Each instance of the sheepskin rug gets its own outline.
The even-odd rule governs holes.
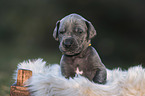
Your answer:
[[[74,78],[65,79],[61,74],[60,67],[58,64],[55,64],[47,66],[45,61],[43,61],[42,59],[38,59],[36,60],[30,61],[32,60],[25,61],[19,64],[18,65],[14,78],[16,81],[17,75],[17,70],[20,69],[28,69],[32,71],[33,73],[32,77],[26,83],[26,85],[29,85],[29,90],[32,94],[30,95],[35,96],[145,96],[145,69],[144,69],[140,66],[132,67],[130,68],[126,71],[122,71],[120,68],[112,70],[107,69],[107,82],[105,85],[99,84],[94,83],[90,81],[86,78],[82,76],[77,76]]]

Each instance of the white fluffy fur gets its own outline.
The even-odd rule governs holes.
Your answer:
[[[54,64],[50,66],[46,66],[46,62],[41,59],[37,59],[37,60],[30,61],[30,60],[26,62],[26,61],[19,64],[18,65],[18,69],[27,69],[32,70],[33,74],[31,78],[31,79],[28,80],[27,84],[30,85],[29,89],[33,96],[145,96],[145,69],[144,69],[140,66],[133,67],[128,69],[128,71],[123,71],[119,69],[112,70],[108,70],[107,68],[107,82],[105,85],[97,84],[94,83],[90,81],[86,78],[81,76],[76,77],[72,79],[73,78],[68,79],[64,78],[61,74],[60,67],[58,64]],[[14,79],[16,80],[16,76]],[[16,73],[17,75],[17,70]]]

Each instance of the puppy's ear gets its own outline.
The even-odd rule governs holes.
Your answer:
[[[94,27],[91,23],[92,22],[86,21],[85,21],[87,28],[87,40],[89,40],[93,38],[96,34],[96,31]]]
[[[57,21],[56,26],[53,33],[53,37],[54,37],[57,42],[58,40],[58,31],[60,23],[60,21]]]

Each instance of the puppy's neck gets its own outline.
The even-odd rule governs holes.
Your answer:
[[[80,58],[81,57],[85,57],[86,56],[88,52],[91,47],[92,46],[88,46],[86,49],[79,53],[81,54],[78,54]]]

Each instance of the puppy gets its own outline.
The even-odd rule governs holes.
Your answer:
[[[91,23],[81,16],[77,14],[71,14],[63,18],[59,21],[57,21],[56,26],[53,33],[53,37],[56,38],[54,39],[60,42],[59,48],[60,50],[63,54],[60,62],[62,75],[66,77],[66,78],[73,77],[77,74],[79,74],[87,78],[91,81],[94,81],[95,83],[104,84],[106,81],[106,75],[107,75],[105,66],[103,64],[98,54],[95,49],[91,46],[91,39],[96,35],[96,31]]]

